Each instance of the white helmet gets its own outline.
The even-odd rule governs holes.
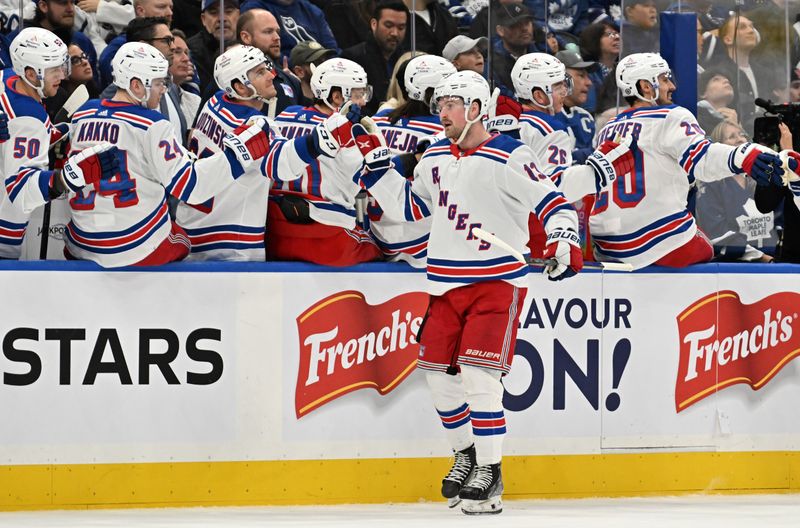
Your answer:
[[[146,43],[140,42],[130,42],[122,45],[112,59],[112,73],[114,85],[125,90],[135,100],[144,106],[150,95],[150,89],[156,79],[169,79],[169,63],[162,53],[154,47]],[[134,78],[139,79],[144,85],[146,90],[145,95],[142,99],[137,98],[130,89],[131,82]]]
[[[310,86],[315,98],[323,100],[327,104],[332,88],[339,87],[345,101],[350,100],[352,88],[364,88],[366,101],[372,97],[372,87],[368,84],[366,72],[362,67],[353,61],[341,58],[332,58],[316,67],[312,67],[313,72],[310,81]]]
[[[488,114],[491,96],[488,82],[479,74],[471,70],[464,70],[445,77],[435,89],[430,102],[431,112],[435,115],[439,113],[438,100],[444,97],[457,97],[462,99],[464,103],[466,124],[460,136],[455,143],[459,144],[465,137],[471,125],[481,120]],[[472,103],[477,101],[480,105],[480,111],[474,119],[469,118],[470,107]]]
[[[42,28],[30,27],[22,30],[13,40],[10,46],[10,54],[14,72],[30,86],[36,90],[40,97],[45,98],[43,91],[45,71],[51,68],[64,68],[65,77],[69,76],[70,66],[68,49],[61,39],[51,32]],[[40,86],[33,85],[25,76],[26,67],[32,68],[36,73]]]
[[[440,83],[442,79],[456,72],[455,66],[449,61],[441,57],[433,55],[424,55],[412,58],[407,64],[404,76],[404,83],[410,99],[424,102],[426,93],[429,88],[434,88]]]
[[[616,67],[616,79],[618,88],[622,91],[624,98],[633,96],[648,102],[655,103],[659,96],[658,81],[659,76],[663,74],[671,75],[671,71],[667,62],[658,53],[634,53],[623,58]],[[651,83],[655,91],[654,99],[646,99],[639,91],[638,84],[640,80]]]
[[[571,93],[571,78],[566,72],[565,65],[558,59],[545,53],[531,53],[519,57],[512,68],[511,76],[517,98],[531,101],[533,90],[537,88],[542,90],[549,98],[548,108],[552,108],[553,85],[563,81],[567,87],[567,93]]]
[[[248,77],[248,72],[264,63],[270,72],[275,75],[274,69],[261,50],[251,46],[241,45],[230,48],[217,58],[214,65],[214,78],[219,88],[223,90],[230,97],[247,100],[260,98]],[[233,81],[239,81],[252,92],[249,96],[238,95],[233,87]]]

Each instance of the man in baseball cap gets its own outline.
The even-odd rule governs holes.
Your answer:
[[[235,30],[240,13],[238,0],[225,0],[222,16],[220,16],[220,0],[202,0],[200,17],[203,28],[186,40],[193,61],[197,69],[197,73],[200,79],[200,88],[203,93],[210,84],[215,84],[213,78],[214,62],[219,54],[220,36],[222,35],[226,42],[235,38]]]
[[[316,66],[327,60],[336,56],[335,50],[325,48],[316,41],[305,41],[299,43],[291,50],[289,61],[289,65],[293,73],[297,76],[301,83],[302,97],[298,102],[302,105],[309,106],[313,103],[313,93],[310,86],[310,81],[312,74],[311,65]]]
[[[443,49],[442,56],[446,59],[452,62],[458,71],[467,70],[472,70],[484,76],[484,53],[486,49],[488,41],[487,37],[481,37],[472,39],[464,35],[457,35],[448,42]]]
[[[519,3],[511,3],[507,4],[500,4],[493,13],[495,25],[494,29],[499,38],[492,47],[492,67],[496,83],[502,88],[513,91],[513,85],[510,74],[513,67],[519,57],[528,53],[538,51],[534,44],[534,28],[533,17],[526,5]]]

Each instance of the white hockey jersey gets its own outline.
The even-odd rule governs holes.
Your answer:
[[[405,117],[391,123],[389,119],[392,110],[388,109],[379,112],[372,118],[383,134],[387,144],[394,154],[412,153],[416,151],[417,144],[421,139],[441,133],[443,129],[438,116],[429,115],[425,116]]]
[[[16,90],[15,85],[16,81],[23,82],[10,70],[3,70],[4,91],[0,95],[0,105],[7,116],[10,139],[0,145],[0,160],[2,164],[3,188],[0,192],[0,258],[20,259],[23,240],[32,211],[49,200],[49,187],[54,173],[48,170],[48,154],[51,135],[53,128],[44,106],[33,98]]]
[[[168,213],[167,194],[187,203],[198,204],[206,202],[245,173],[235,157],[227,151],[198,161],[183,148],[169,121],[159,112],[128,103],[105,100],[90,100],[73,115],[71,139],[73,153],[103,142],[109,142],[117,146],[121,170],[114,178],[100,183],[97,189],[86,187],[78,194],[70,193],[71,220],[66,229],[66,247],[77,258],[94,261],[105,267],[116,267],[134,264],[151,254],[170,235],[171,223]]]
[[[280,178],[286,180],[297,179],[314,159],[308,152],[304,138],[292,142],[275,134],[276,126],[271,121],[270,151],[262,163],[262,172],[248,172],[203,205],[189,205],[181,202],[177,207],[176,221],[186,232],[191,243],[191,253],[188,258],[194,260],[265,261],[265,228],[270,180]],[[264,116],[258,110],[230,99],[220,90],[206,104],[198,117],[190,140],[189,149],[201,159],[206,158],[222,151],[222,142],[225,136],[255,116]]]
[[[572,152],[575,147],[575,140],[569,133],[565,124],[557,118],[546,113],[532,110],[527,110],[521,113],[519,120],[520,128],[520,140],[534,152],[541,171],[549,175],[572,165]]]
[[[275,180],[271,193],[276,194],[292,194],[301,196],[309,202],[309,213],[311,218],[319,223],[352,229],[356,227],[355,197],[361,189],[357,179],[363,162],[363,157],[353,141],[351,143],[342,147],[334,159],[322,156],[310,163],[300,178],[290,182]],[[320,123],[328,117],[314,108],[297,106],[290,106],[275,118],[282,136],[291,139],[307,135]]]
[[[635,167],[629,172],[618,176],[612,186],[598,195],[590,219],[590,231],[594,244],[595,256],[600,260],[613,260],[630,263],[637,269],[648,265],[690,241],[697,231],[694,218],[687,209],[687,194],[696,180],[715,181],[740,172],[733,164],[734,147],[709,141],[691,113],[683,107],[670,105],[629,109],[607,123],[598,134],[598,143],[608,140],[619,140],[632,135],[638,139],[638,148],[634,151]]]
[[[503,280],[520,287],[527,287],[528,264],[521,263],[502,249],[475,238],[471,231],[473,227],[480,227],[495,234],[521,253],[526,253],[529,213],[534,212],[549,232],[556,227],[578,229],[576,213],[549,178],[536,170],[531,149],[509,136],[495,135],[474,149],[462,153],[448,140],[441,141],[428,148],[416,168],[413,183],[391,169],[368,189],[376,198],[387,216],[398,220],[413,221],[432,216],[427,263],[427,274],[430,294],[438,295],[457,287],[486,280]]]

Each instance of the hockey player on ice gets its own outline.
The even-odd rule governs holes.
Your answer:
[[[297,260],[335,266],[346,266],[382,258],[382,253],[370,235],[357,224],[356,197],[361,189],[357,177],[363,162],[363,157],[353,141],[350,129],[351,123],[345,120],[330,133],[336,145],[310,164],[300,179],[289,182],[276,181],[271,192],[268,214],[267,256],[271,260]],[[361,109],[373,95],[364,69],[353,61],[334,57],[322,63],[313,72],[310,83],[314,96],[314,107],[289,106],[276,119],[282,135],[290,139],[319,131],[318,125],[338,113],[349,101],[348,120],[357,122]]]
[[[590,219],[590,231],[593,238],[595,255],[599,260],[625,262],[639,268],[652,264],[675,267],[681,267],[710,260],[714,254],[712,245],[698,229],[693,216],[687,209],[687,195],[696,180],[713,181],[744,172],[762,185],[781,181],[782,165],[776,154],[765,147],[749,143],[734,147],[709,141],[691,113],[685,108],[672,104],[672,95],[676,88],[668,64],[660,55],[652,53],[636,53],[621,59],[616,71],[617,84],[631,107],[606,124],[598,135],[598,143],[609,139],[629,141],[634,163],[605,190],[598,194]]]
[[[51,139],[56,132],[42,103],[43,99],[55,95],[61,83],[69,74],[69,59],[67,46],[54,34],[42,28],[26,28],[19,33],[12,42],[10,50],[13,68],[4,70],[2,76],[4,86],[0,98],[0,106],[8,121],[9,134],[12,139],[0,145],[0,160],[4,184],[0,194],[0,258],[17,259],[21,256],[23,240],[32,211],[66,190],[65,182],[56,172],[48,170],[49,162],[48,155]],[[87,152],[87,160],[93,156]],[[96,153],[105,151],[105,147]]]
[[[68,258],[92,260],[105,267],[157,265],[183,259],[189,252],[189,242],[183,230],[172,222],[168,214],[167,194],[191,204],[204,203],[249,171],[258,170],[269,145],[269,129],[265,118],[249,126],[238,127],[234,134],[224,136],[222,152],[200,160],[183,148],[170,123],[156,109],[169,84],[167,60],[157,49],[143,42],[125,43],[113,58],[112,65],[116,94],[110,99],[90,100],[73,115],[71,139],[73,152],[79,152],[102,142],[109,142],[118,147],[119,171],[111,181],[101,183],[96,190],[84,189],[70,197],[71,219],[66,231],[66,251]]]
[[[365,154],[365,168],[361,180],[388,216],[403,222],[432,217],[428,250],[427,273],[431,301],[419,334],[420,350],[418,366],[424,373],[447,437],[455,453],[455,462],[442,483],[442,493],[452,507],[462,502],[462,510],[468,514],[502,512],[502,443],[506,430],[502,401],[502,376],[510,370],[514,349],[518,312],[525,298],[528,268],[502,250],[474,237],[470,229],[482,226],[521,251],[526,241],[528,213],[535,211],[549,235],[546,254],[558,263],[546,270],[551,279],[558,280],[574,275],[582,266],[575,211],[547,177],[536,171],[532,151],[514,138],[487,133],[482,122],[490,101],[488,82],[475,72],[463,71],[445,78],[434,92],[432,103],[440,117],[447,138],[428,147],[415,169],[413,182],[403,178],[393,167],[390,153],[379,132],[354,126],[356,141]]]
[[[265,223],[271,181],[287,181],[299,178],[325,151],[321,145],[330,141],[331,132],[348,121],[338,112],[320,123],[312,133],[290,141],[277,134],[277,124],[270,122],[268,154],[262,159],[260,172],[247,172],[208,202],[200,205],[179,204],[176,223],[185,230],[191,243],[190,260],[209,260],[265,261]],[[190,150],[202,159],[222,151],[224,138],[253,118],[261,116],[261,106],[277,95],[273,82],[275,74],[271,64],[259,49],[249,46],[234,46],[215,60],[214,79],[221,89],[206,104],[197,119],[190,141]]]

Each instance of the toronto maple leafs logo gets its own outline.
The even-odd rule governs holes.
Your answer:
[[[549,2],[548,7],[549,11],[548,24],[553,31],[570,31],[574,25],[574,21],[578,6],[577,0],[554,0]]]

